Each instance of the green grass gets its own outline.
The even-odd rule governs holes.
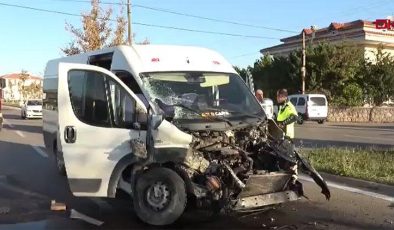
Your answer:
[[[302,151],[302,155],[307,158],[318,171],[326,172],[332,174],[356,178],[386,184],[394,185],[394,150],[359,149],[329,148],[317,148],[319,149],[306,150]]]

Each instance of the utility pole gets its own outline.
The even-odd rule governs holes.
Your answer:
[[[132,45],[133,40],[132,36],[131,27],[132,22],[131,21],[131,0],[127,0],[127,7],[128,23],[128,41],[129,45]]]
[[[302,94],[306,93],[305,92],[305,84],[306,68],[306,59],[305,42],[305,30],[303,30],[302,33],[302,66],[301,70],[302,86]]]

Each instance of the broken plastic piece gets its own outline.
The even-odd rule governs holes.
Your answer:
[[[54,200],[51,201],[51,205],[50,209],[53,211],[65,211],[66,209],[66,205],[63,203],[59,203]]]
[[[93,218],[79,212],[73,209],[71,209],[70,218],[73,219],[79,219],[91,224],[98,226],[101,226],[104,222]]]

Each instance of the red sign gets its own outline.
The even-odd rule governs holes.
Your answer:
[[[376,21],[375,19],[374,25],[375,23],[375,28],[378,29],[388,29],[386,30],[394,29],[394,21],[392,21],[389,19],[377,19]]]

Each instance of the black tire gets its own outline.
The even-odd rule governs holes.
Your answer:
[[[318,124],[324,124],[325,120],[320,120],[319,119]]]
[[[151,169],[145,172],[140,176],[138,177],[134,191],[133,198],[134,209],[138,217],[144,222],[151,225],[162,226],[171,224],[177,220],[183,213],[185,209],[187,201],[187,196],[185,184],[182,178],[177,173],[170,169],[161,167]],[[154,190],[153,186],[158,186],[156,191],[160,191],[160,198],[153,194],[150,195]]]
[[[55,148],[55,161],[58,173],[62,176],[66,176],[66,170],[64,160],[62,153],[58,152]]]

